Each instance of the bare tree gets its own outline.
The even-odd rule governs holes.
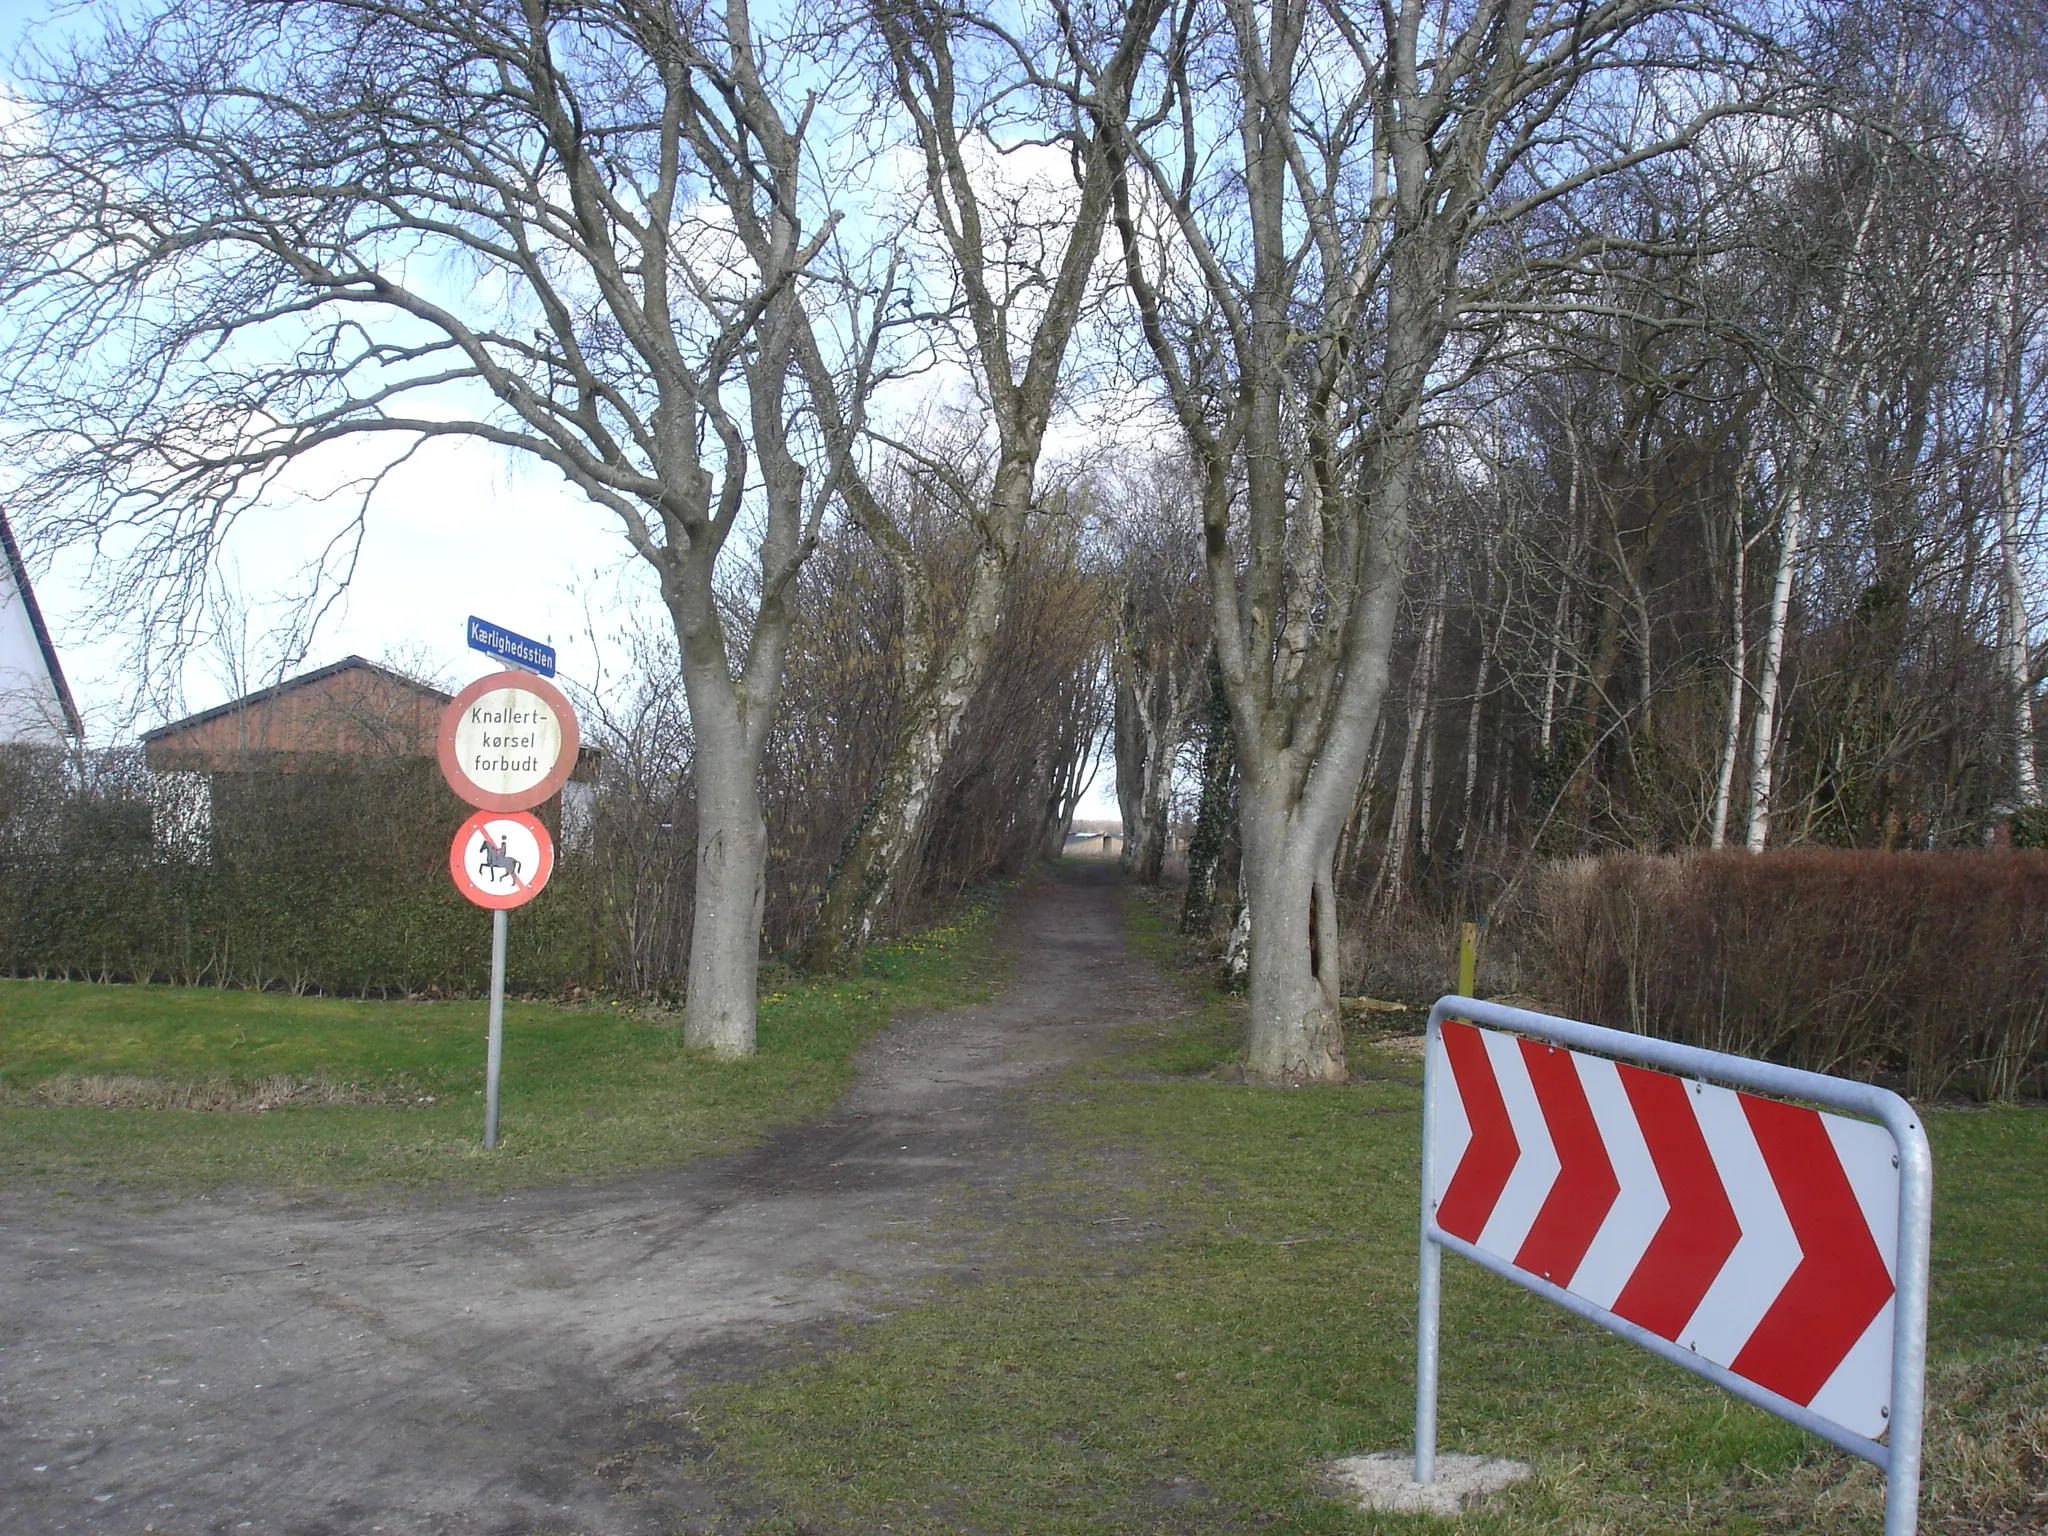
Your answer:
[[[0,157],[0,256],[9,319],[4,362],[18,428],[8,438],[45,538],[93,541],[115,561],[105,588],[131,610],[140,591],[174,627],[236,518],[261,505],[289,466],[345,442],[392,444],[356,482],[364,495],[422,442],[472,438],[549,465],[617,519],[629,545],[655,571],[676,631],[694,731],[699,831],[686,1038],[725,1056],[752,1052],[765,842],[756,771],[781,688],[791,584],[815,539],[839,466],[803,434],[794,356],[807,272],[837,221],[812,188],[806,136],[815,131],[816,64],[757,38],[744,0],[708,9],[653,0],[193,0],[155,5],[27,68],[28,110]],[[753,531],[754,601],[736,629],[720,601],[723,556],[739,530]],[[864,379],[840,377],[840,404],[862,397]]]
[[[1986,363],[1987,446],[1994,462],[2000,571],[2000,648],[2005,673],[2012,759],[2011,796],[2018,807],[2039,807],[2043,796],[2035,756],[2033,701],[2039,686],[2032,652],[2025,549],[2029,523],[2027,472],[2030,446],[2030,411],[2048,377],[2042,350],[2048,343],[2048,222],[2041,210],[2048,187],[2048,139],[2041,110],[2048,95],[2048,26],[2015,18],[1988,38],[1989,67],[1982,70],[1972,104],[1986,139],[1975,156],[1987,222],[1988,352]]]
[[[1038,851],[1041,858],[1050,862],[1062,857],[1080,803],[1089,791],[1100,768],[1105,740],[1105,717],[1109,712],[1108,690],[1104,688],[1099,653],[1091,649],[1084,662],[1062,679],[1053,703],[1053,732],[1041,748],[1043,766],[1036,780],[1043,784]]]
[[[1504,340],[1514,319],[1573,302],[1539,278],[1595,260],[1596,243],[1520,253],[1537,213],[1620,169],[1682,145],[1707,119],[1732,108],[1710,78],[1722,62],[1697,7],[1633,0],[1586,5],[1506,0],[1354,7],[1341,0],[1214,0],[1182,10],[1123,127],[1130,178],[1119,183],[1116,214],[1130,288],[1155,370],[1200,466],[1214,630],[1243,773],[1244,890],[1252,913],[1250,1071],[1272,1081],[1343,1078],[1332,861],[1384,700],[1429,404],[1489,336]],[[1660,42],[1683,28],[1691,82],[1660,97]],[[1709,103],[1674,122],[1658,102]]]
[[[979,548],[952,633],[940,636],[931,579],[884,501],[850,478],[846,489],[853,517],[890,557],[904,586],[903,707],[898,740],[824,899],[807,963],[824,971],[856,968],[878,912],[898,881],[913,872],[940,763],[986,676],[1010,581],[1040,499],[1039,468],[1071,346],[1092,294],[1117,162],[1105,133],[1119,117],[1164,0],[1141,0],[1111,17],[1097,38],[1105,54],[1089,95],[1076,101],[1075,66],[1024,30],[1010,31],[994,11],[895,0],[871,6],[868,18],[885,63],[887,84],[922,160],[923,189],[950,289],[943,313],[965,333],[956,361],[968,368],[987,415],[985,452],[950,455],[898,436],[887,446],[945,489],[978,534]],[[1071,186],[1005,185],[999,166],[1021,135],[1028,149],[1050,136]]]
[[[1182,934],[1206,932],[1212,916],[1220,867],[1235,815],[1234,785],[1236,772],[1229,702],[1213,647],[1204,666],[1206,692],[1196,809],[1187,857],[1187,879],[1179,925]]]
[[[1122,869],[1148,884],[1159,884],[1165,859],[1174,767],[1185,735],[1207,697],[1208,624],[1199,532],[1186,465],[1167,459],[1154,459],[1106,486],[1117,593],[1110,658],[1113,679],[1116,785],[1124,832]]]

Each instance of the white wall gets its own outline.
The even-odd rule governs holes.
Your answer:
[[[26,604],[4,555],[0,555],[0,742],[25,742],[43,745],[60,745],[66,740],[64,708],[37,641]]]

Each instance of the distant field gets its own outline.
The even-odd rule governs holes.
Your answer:
[[[770,1128],[819,1115],[847,1086],[858,1046],[898,1010],[956,1004],[987,994],[995,974],[979,909],[954,924],[872,952],[858,981],[789,983],[763,997],[756,1059],[724,1064],[682,1048],[679,1018],[614,1005],[507,1004],[500,1147],[487,1155],[480,1146],[487,1009],[483,1002],[373,1002],[206,989],[0,980],[0,1177],[71,1187],[163,1187],[240,1183],[290,1189],[449,1184],[487,1189],[586,1178],[662,1166],[746,1145]]]

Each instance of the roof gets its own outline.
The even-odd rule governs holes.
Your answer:
[[[440,720],[453,699],[449,693],[358,655],[335,662],[149,731],[141,737],[150,769],[160,772],[327,772],[344,760],[435,757]],[[579,783],[595,782],[600,753],[585,745],[572,776]]]
[[[15,587],[19,592],[46,669],[57,696],[69,734],[76,740],[84,736],[82,721],[60,664],[46,624],[36,599],[23,558],[4,511],[0,508],[0,546]]]
[[[153,743],[213,721],[243,712],[351,671],[361,670],[398,687],[411,690],[443,706],[452,702],[452,695],[357,655],[351,655],[338,662],[316,669],[144,733],[141,739],[145,744]]]

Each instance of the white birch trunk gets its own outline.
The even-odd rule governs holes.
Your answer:
[[[1778,740],[1777,717],[1786,625],[1807,529],[1808,477],[1822,436],[1860,386],[1868,355],[1845,377],[1838,371],[1848,327],[1860,262],[1879,204],[1884,178],[1873,174],[1834,298],[1834,319],[1821,358],[1822,373],[1818,401],[1795,421],[1791,453],[1779,502],[1780,547],[1763,645],[1752,731],[1745,845],[1752,852],[1762,852],[1770,839],[1771,801]]]
[[[1570,435],[1573,460],[1567,498],[1567,525],[1571,546],[1561,572],[1558,592],[1551,623],[1539,736],[1541,750],[1546,754],[1551,750],[1554,735],[1557,695],[1563,657],[1565,623],[1579,536],[1578,511],[1580,497],[1581,469],[1576,432]]]
[[[2006,680],[2009,731],[2013,756],[2012,794],[2017,807],[2034,807],[2042,803],[2035,757],[2032,711],[2033,685],[2021,539],[2023,501],[2017,441],[2022,436],[2021,345],[2018,302],[2018,272],[2016,263],[2008,274],[1999,305],[2000,363],[1992,382],[1991,436],[1996,458],[2001,569],[2001,653]]]
[[[1790,603],[1806,528],[1806,506],[1803,486],[1793,485],[1781,521],[1779,547],[1760,665],[1752,724],[1745,843],[1749,852],[1762,852],[1768,844],[1777,738],[1777,714]]]
[[[1440,585],[1418,654],[1410,691],[1409,717],[1386,845],[1370,904],[1381,911],[1398,905],[1405,894],[1416,794],[1417,767],[1430,704],[1430,679],[1434,671],[1434,658],[1443,612],[1443,590]]]
[[[1731,575],[1730,618],[1729,691],[1709,834],[1709,848],[1718,849],[1725,845],[1736,766],[1739,759],[1744,696],[1747,680],[1746,609],[1746,572],[1747,538],[1746,521],[1741,514],[1740,492],[1738,488]]]

